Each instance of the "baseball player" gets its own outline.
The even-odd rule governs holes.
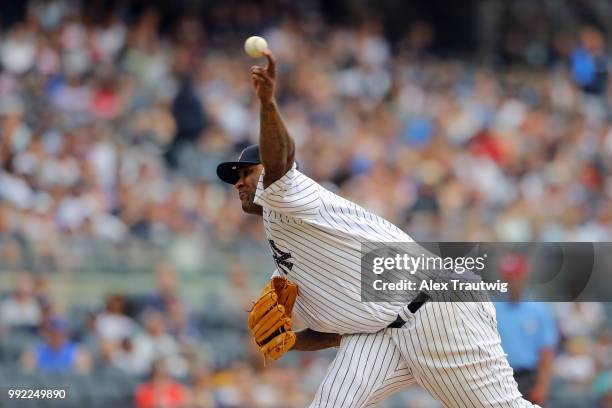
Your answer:
[[[294,143],[281,117],[274,95],[276,76],[274,55],[266,49],[267,68],[251,67],[252,82],[260,103],[260,142],[243,150],[237,161],[221,163],[216,170],[220,179],[235,186],[244,212],[263,216],[265,230],[276,266],[275,273],[250,312],[248,324],[259,349],[266,357],[277,359],[290,349],[307,351],[335,347],[339,349],[310,407],[366,407],[375,405],[393,392],[415,383],[423,387],[445,407],[460,408],[483,407],[533,407],[519,392],[502,348],[496,327],[495,310],[490,302],[435,302],[422,292],[410,304],[360,302],[360,241],[414,242],[409,236],[388,221],[329,191],[299,171],[296,164]],[[297,333],[292,330],[291,319],[293,311],[303,320],[308,328]]]

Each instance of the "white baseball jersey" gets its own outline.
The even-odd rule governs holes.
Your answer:
[[[263,216],[266,233],[279,272],[299,286],[299,295],[293,311],[313,330],[338,333],[355,333],[376,332],[386,327],[395,320],[403,305],[390,303],[361,303],[361,242],[367,241],[386,242],[413,242],[412,238],[388,221],[329,191],[299,171],[295,165],[281,178],[264,190],[262,173],[259,181],[254,202],[263,207]]]
[[[533,407],[531,403],[522,399],[503,351],[496,327],[495,311],[491,302],[428,302],[413,315],[402,304],[361,302],[361,242],[414,242],[409,236],[388,221],[329,191],[297,170],[295,164],[284,176],[264,189],[262,175],[259,180],[254,203],[262,205],[265,229],[279,273],[298,285],[299,293],[294,310],[312,330],[344,334],[338,351],[310,407],[370,407],[393,392],[416,382],[426,389],[447,408],[504,407],[514,408]],[[402,328],[386,328],[399,315],[407,322]]]

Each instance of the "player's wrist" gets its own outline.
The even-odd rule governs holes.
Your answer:
[[[276,107],[276,101],[274,96],[270,97],[266,97],[262,98],[260,96],[259,100],[262,107]]]

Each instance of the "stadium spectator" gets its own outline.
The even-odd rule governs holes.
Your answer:
[[[204,366],[199,366],[192,375],[191,379],[192,389],[192,403],[195,408],[212,408],[216,406],[214,395],[213,377],[209,370]]]
[[[560,303],[555,305],[556,312],[559,317],[564,317],[559,319],[559,327],[562,335],[566,337],[586,337],[595,336],[601,329],[605,321],[605,311],[602,305],[597,302],[580,302],[578,303]]]
[[[143,317],[144,332],[136,336],[133,341],[134,353],[134,360],[140,366],[139,371],[143,374],[149,371],[156,360],[163,358],[171,375],[184,378],[187,373],[187,364],[181,354],[180,346],[175,338],[168,333],[165,319],[163,314],[157,311],[151,310],[147,310]]]
[[[123,339],[131,337],[136,328],[132,319],[125,314],[125,308],[126,298],[118,294],[107,296],[105,311],[96,316],[96,330],[99,337],[103,340],[114,342],[118,342]]]
[[[566,340],[564,346],[564,350],[555,363],[555,373],[557,377],[563,380],[568,384],[584,390],[593,378],[596,372],[596,363],[590,354],[590,350],[592,343],[588,338],[582,337],[574,337]]]
[[[153,309],[163,312],[166,312],[169,308],[171,303],[176,302],[180,302],[178,277],[176,268],[171,263],[165,262],[161,262],[155,267],[156,288],[155,292],[146,296],[140,297],[136,299],[137,306],[140,310]]]
[[[32,276],[24,271],[18,274],[14,292],[0,303],[0,326],[4,326],[9,328],[34,329],[40,324],[42,317],[42,313],[41,306],[38,300],[34,295],[34,284]]]
[[[591,352],[592,343],[591,339],[584,337],[574,337],[565,339],[563,350],[555,361],[553,370],[558,383],[558,392],[557,401],[565,399],[568,405],[577,406],[595,406],[595,396],[593,392],[593,384],[597,371],[596,363]]]
[[[200,333],[186,307],[184,303],[177,300],[173,300],[168,303],[167,316],[168,333],[182,345],[192,344],[192,343],[200,338]]]
[[[601,95],[606,92],[607,78],[608,77],[607,64],[605,57],[605,47],[603,38],[601,33],[593,27],[586,27],[579,32],[580,42],[576,47],[572,54],[572,71],[573,77],[576,82],[585,92],[597,95]]]
[[[131,338],[123,338],[120,342],[118,347],[112,347],[110,350],[110,360],[113,366],[128,374],[136,377],[143,375],[142,361],[140,361],[140,355],[135,353],[133,342]]]
[[[525,256],[517,253],[504,255],[499,263],[499,274],[509,285],[509,298],[505,301],[495,302],[498,328],[504,350],[507,354],[508,361],[514,371],[514,377],[518,384],[520,392],[530,401],[539,405],[545,404],[548,398],[552,377],[553,362],[558,339],[558,335],[553,313],[545,303],[524,301],[523,289],[529,266]]]
[[[163,360],[158,360],[152,366],[150,380],[140,385],[136,391],[134,399],[134,405],[138,408],[155,408],[159,407],[172,408],[182,408],[187,406],[188,402],[188,393],[184,386],[172,379]]]
[[[91,360],[89,354],[76,343],[69,339],[69,330],[66,322],[55,317],[44,330],[43,341],[36,345],[31,349],[25,351],[22,357],[22,366],[24,370],[30,372],[34,370],[47,373],[85,372],[89,371],[91,364]]]

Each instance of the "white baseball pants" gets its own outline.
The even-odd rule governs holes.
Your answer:
[[[497,329],[494,306],[489,302],[427,302],[414,315],[407,310],[401,314],[406,323],[402,328],[388,328],[376,333],[352,334],[343,336],[338,352],[314,398],[310,408],[352,408],[373,406],[394,392],[417,382],[446,408],[502,408],[537,407],[522,398],[503,350]]]

